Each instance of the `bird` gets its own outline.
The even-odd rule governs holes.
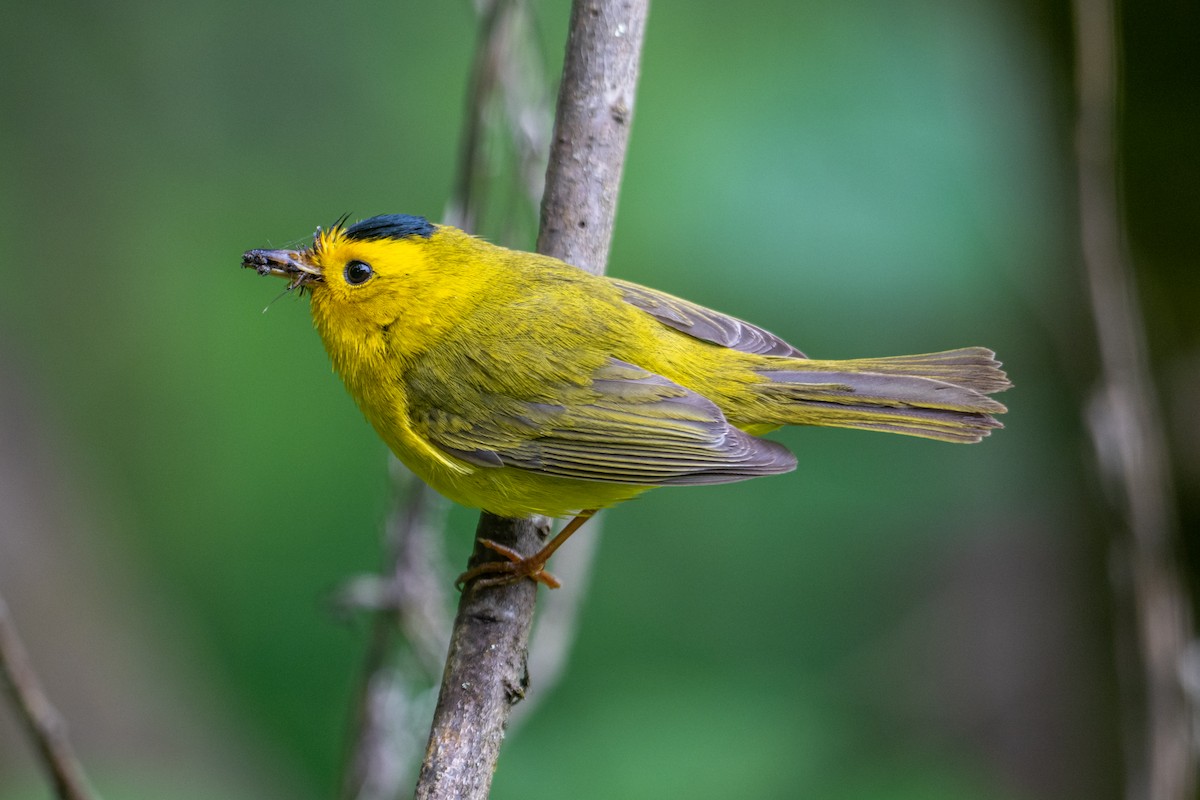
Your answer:
[[[435,490],[456,502],[506,517],[573,517],[560,533],[530,557],[487,539],[480,543],[505,557],[463,572],[458,584],[494,585],[530,579],[555,589],[560,582],[545,569],[549,556],[594,513],[657,487],[718,484],[789,472],[798,462],[785,446],[762,436],[784,425],[815,425],[890,432],[956,443],[975,443],[1002,425],[994,416],[1008,410],[991,396],[1012,386],[991,349],[968,347],[928,354],[842,360],[816,360],[759,326],[645,286],[608,276],[598,276],[551,257],[504,247],[418,215],[388,214],[318,229],[305,249],[254,249],[243,253],[243,267],[288,280],[287,288],[308,296],[312,320],[335,370],[369,423],[398,459]]]

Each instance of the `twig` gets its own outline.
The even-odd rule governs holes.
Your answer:
[[[499,172],[494,148],[488,146],[488,140],[498,135],[506,149],[513,151],[517,179],[513,199],[503,205],[512,217],[516,208],[526,202],[531,210],[541,207],[553,117],[538,40],[525,0],[483,0],[476,5],[481,18],[481,33],[470,85],[463,143],[455,192],[445,215],[446,222],[476,233],[484,218],[488,185]],[[528,665],[530,679],[540,690],[516,707],[508,723],[509,732],[528,719],[561,678],[574,640],[575,621],[589,583],[588,579],[602,528],[601,519],[589,520],[587,535],[555,558],[555,572],[563,581],[562,588],[545,597],[530,634]],[[514,246],[512,220],[499,241]]]
[[[606,264],[634,99],[648,0],[578,0],[574,2],[543,206],[539,251],[599,273]],[[511,585],[464,592],[461,598],[429,744],[415,795],[422,800],[486,798],[511,705],[525,696],[527,646],[537,589],[531,581]],[[527,553],[536,552],[549,529],[544,519],[508,520],[484,513],[477,530],[477,538],[488,538]],[[477,544],[468,566],[496,557]]]
[[[467,108],[455,187],[445,217],[446,222],[472,232],[477,232],[485,213],[486,189],[489,173],[485,143],[489,130],[488,118],[493,96],[500,81],[501,67],[509,37],[509,19],[516,4],[511,0],[492,0],[478,5],[481,22],[480,35],[470,79]]]
[[[1118,606],[1129,606],[1121,600],[1132,590],[1132,612],[1141,658],[1141,692],[1127,691],[1126,713],[1127,799],[1191,800],[1196,787],[1196,758],[1192,720],[1181,679],[1192,624],[1189,599],[1176,567],[1177,527],[1165,435],[1160,421],[1121,217],[1117,172],[1118,36],[1113,0],[1075,0],[1078,102],[1077,138],[1081,241],[1102,364],[1102,382],[1089,410],[1092,434],[1104,476],[1110,480],[1126,528],[1116,547],[1122,563],[1128,563],[1130,587],[1118,586]]]
[[[594,2],[574,1],[542,208],[538,251],[599,275],[606,267],[615,221],[617,198],[628,140],[649,0],[598,0]]]
[[[536,585],[529,580],[488,590],[463,592],[459,607],[429,742],[414,796],[420,800],[481,800],[487,798],[510,707],[522,698],[527,687],[526,654],[536,595]],[[483,514],[475,536],[503,542],[524,552],[536,552],[550,528],[545,518],[514,520]],[[490,552],[477,545],[468,567],[490,558]]]
[[[349,606],[376,610],[355,709],[352,742],[341,788],[345,800],[386,800],[397,796],[411,784],[424,741],[413,734],[429,727],[450,627],[450,606],[444,590],[451,578],[442,553],[445,502],[393,458],[390,462],[396,501],[388,526],[387,566],[382,579],[365,577],[352,582],[341,598]],[[484,222],[487,200],[494,195],[501,151],[514,154],[516,178],[515,202],[504,203],[505,212],[514,217],[524,199],[531,220],[541,200],[552,117],[543,61],[525,0],[480,0],[475,4],[480,20],[479,40],[470,79],[455,189],[443,215],[444,222],[475,232]],[[532,636],[530,662],[542,686],[555,682],[571,643],[570,629],[586,582],[587,557],[594,548],[582,546],[555,567],[569,583],[554,596],[542,618]],[[584,544],[592,544],[597,531],[594,526]]]
[[[58,797],[64,800],[95,800],[96,796],[90,788],[67,737],[65,724],[44,693],[4,601],[0,597],[0,676],[55,786]]]
[[[564,547],[555,555],[553,573],[563,583],[561,588],[546,595],[536,616],[529,647],[528,670],[530,684],[537,687],[537,691],[527,695],[523,702],[513,708],[508,724],[510,734],[532,717],[565,674],[569,655],[574,645],[577,621],[583,598],[587,595],[594,558],[599,546],[603,517],[601,513],[589,520],[583,535],[573,537],[569,547]]]
[[[446,502],[393,458],[389,462],[398,500],[386,527],[388,573],[381,579],[359,578],[342,592],[341,605],[354,609],[369,608],[375,611],[355,705],[352,743],[342,782],[341,796],[347,800],[390,800],[410,785],[421,743],[418,732],[427,724],[433,708],[432,691],[447,643],[445,632],[449,624],[449,599],[445,590],[447,567],[442,546]]]
[[[423,742],[420,732],[428,726],[433,711],[438,674],[447,648],[450,623],[449,572],[442,549],[445,501],[393,457],[388,459],[396,497],[387,529],[386,577],[382,580],[358,579],[348,592],[350,605],[375,609],[355,707],[351,748],[343,777],[341,795],[344,800],[392,800],[412,785]],[[518,0],[486,0],[477,4],[480,21],[479,43],[472,69],[455,188],[443,218],[447,223],[473,231],[484,214],[490,172],[487,143],[495,118],[492,106],[512,28],[511,19]]]

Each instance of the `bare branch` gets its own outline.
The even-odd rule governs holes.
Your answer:
[[[415,795],[418,800],[484,800],[488,795],[510,707],[523,698],[527,685],[526,654],[537,589],[532,581],[522,582],[478,591],[469,586],[461,598],[430,738]],[[550,529],[545,518],[514,520],[483,514],[475,536],[503,542],[524,552],[536,552]],[[468,568],[495,555],[477,544]]]
[[[419,733],[432,714],[434,685],[447,640],[445,635],[450,619],[445,577],[448,571],[442,547],[446,502],[393,458],[389,462],[398,500],[387,525],[387,574],[380,578],[361,577],[342,591],[341,604],[351,609],[369,608],[375,612],[354,710],[353,739],[342,782],[341,797],[356,800],[390,800],[410,784],[421,744]]]
[[[1192,718],[1181,678],[1192,628],[1189,599],[1177,570],[1177,526],[1165,435],[1161,424],[1121,216],[1117,171],[1118,49],[1117,23],[1113,0],[1075,0],[1078,103],[1077,141],[1081,242],[1102,365],[1101,382],[1088,412],[1101,468],[1123,516],[1124,529],[1115,546],[1121,562],[1129,565],[1131,586],[1118,586],[1118,607],[1128,607],[1128,593],[1132,592],[1132,611],[1142,672],[1139,690],[1126,686],[1127,797],[1183,800],[1195,797],[1196,755]]]
[[[64,722],[46,697],[9,613],[6,603],[0,597],[0,676],[54,784],[58,797],[62,800],[95,800],[96,796],[90,788],[68,739]]]
[[[615,221],[618,191],[626,153],[649,0],[577,2],[573,3],[569,36],[542,207],[538,250],[598,275],[605,270]]]
[[[528,666],[529,682],[538,689],[512,710],[507,731],[512,732],[532,716],[553,691],[566,672],[568,658],[574,644],[579,611],[590,584],[591,569],[601,538],[602,514],[588,521],[584,534],[573,537],[569,547],[564,547],[555,556],[553,573],[563,583],[561,588],[546,595],[536,616],[529,647]]]
[[[342,594],[345,605],[376,610],[354,717],[353,740],[341,795],[358,800],[381,800],[397,796],[419,761],[420,744],[412,732],[428,726],[436,697],[432,692],[446,651],[450,624],[448,599],[444,596],[450,570],[444,566],[442,543],[445,502],[396,461],[390,460],[397,501],[388,526],[387,564],[383,578],[363,577],[352,582]],[[511,153],[515,183],[515,200],[503,203],[506,230],[518,231],[522,204],[531,222],[541,201],[553,117],[543,61],[532,17],[524,0],[480,0],[475,4],[480,20],[479,40],[470,79],[455,189],[442,218],[448,223],[475,232],[484,224],[488,200],[496,196],[495,183],[504,173],[500,159]],[[532,638],[531,663],[543,686],[555,683],[571,646],[573,626],[594,546],[582,546],[557,563],[568,585],[554,595]],[[597,531],[594,526],[585,545],[593,544]]]
[[[526,0],[482,0],[476,4],[480,19],[480,34],[470,79],[455,188],[442,220],[473,233],[483,233],[488,201],[496,198],[495,184],[508,164],[500,156],[511,153],[513,164],[512,197],[502,197],[503,213],[512,216],[516,211],[537,210],[542,199],[549,139],[553,122],[543,56]],[[520,244],[501,234],[499,239],[515,246]]]
[[[578,0],[574,3],[543,206],[539,250],[599,274],[606,264],[633,106],[648,0]],[[431,735],[415,796],[421,800],[487,797],[510,708],[525,695],[527,646],[536,597],[536,584],[527,581],[478,591],[469,586],[461,598]],[[497,556],[478,544],[478,538],[487,538],[529,554],[539,549],[550,528],[544,519],[508,520],[484,513],[477,530],[477,544],[468,568]]]

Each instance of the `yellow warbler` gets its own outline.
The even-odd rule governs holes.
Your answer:
[[[553,258],[507,249],[414,215],[387,215],[317,231],[312,246],[303,250],[250,250],[242,266],[289,279],[289,287],[311,293],[311,315],[332,362],[367,419],[399,459],[436,490],[460,503],[508,517],[578,515],[544,550],[527,558],[492,543],[510,561],[481,567],[463,575],[493,583],[528,577],[556,586],[543,569],[549,554],[593,512],[658,486],[722,483],[791,471],[797,460],[783,445],[757,437],[785,424],[818,425],[886,431],[954,442],[976,442],[1001,425],[991,416],[1007,409],[988,395],[1011,386],[990,349],[974,347],[923,355],[847,360],[812,360],[777,336],[748,323],[644,286],[582,271]]]

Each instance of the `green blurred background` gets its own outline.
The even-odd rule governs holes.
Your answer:
[[[1107,518],[1082,421],[1097,362],[1076,242],[1069,7],[1027,0],[793,0],[750,3],[662,0],[653,5],[610,272],[752,320],[821,358],[887,355],[980,344],[997,349],[1015,382],[1006,429],[976,448],[837,430],[788,430],[777,435],[801,458],[796,474],[737,485],[654,492],[609,514],[568,675],[504,747],[494,798],[1114,798],[1121,795],[1120,728]],[[329,596],[349,578],[380,567],[380,532],[390,501],[385,452],[331,372],[302,300],[273,300],[281,287],[238,268],[243,249],[300,242],[344,212],[441,214],[451,188],[476,22],[468,2],[93,4],[50,1],[11,9],[0,40],[0,587],[99,787],[108,798],[329,798],[336,787],[367,625],[331,613]],[[1132,245],[1173,442],[1186,532],[1198,508],[1200,358],[1194,249],[1197,212],[1196,6],[1159,0],[1129,9],[1125,163]],[[0,798],[45,797],[32,755],[8,708],[0,708]],[[566,1],[535,4],[556,75],[568,10]],[[464,562],[475,514],[454,510],[448,544],[456,565]]]

